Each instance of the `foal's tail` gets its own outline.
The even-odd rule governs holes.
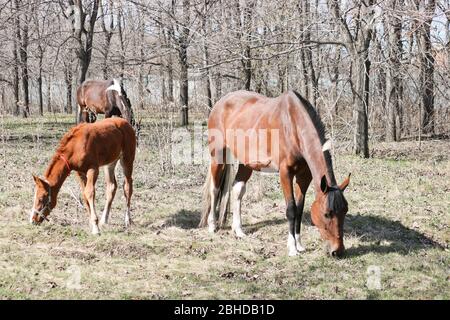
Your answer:
[[[232,185],[235,177],[235,172],[233,164],[225,164],[221,174],[218,198],[219,215],[218,220],[218,227],[221,228],[225,225],[228,213],[230,212],[230,197]],[[211,186],[212,180],[211,169],[209,168],[205,183],[203,187],[203,209],[200,224],[199,222],[199,227],[206,227],[208,219],[211,209]]]

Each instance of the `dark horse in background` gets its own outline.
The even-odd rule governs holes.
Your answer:
[[[233,216],[232,229],[238,237],[245,236],[241,222],[241,201],[245,192],[245,186],[253,171],[269,170],[279,172],[280,180],[286,203],[286,214],[288,222],[288,254],[293,256],[305,250],[300,241],[300,230],[306,192],[311,182],[315,189],[315,198],[311,208],[311,218],[313,223],[319,230],[322,237],[329,245],[329,252],[332,256],[339,257],[344,253],[343,228],[345,216],[349,208],[343,193],[349,183],[348,177],[338,186],[333,171],[330,152],[330,143],[326,141],[324,126],[314,108],[308,101],[293,90],[275,98],[269,98],[253,92],[237,91],[227,95],[217,102],[210,114],[208,122],[208,139],[211,162],[205,188],[205,205],[200,226],[208,226],[211,233],[223,225],[229,207],[233,207]],[[233,161],[229,161],[228,154],[239,161],[237,172],[232,175]],[[258,132],[262,134],[254,139],[253,135]],[[216,213],[219,217],[219,226]]]
[[[78,114],[78,122],[87,122],[91,123],[96,121],[97,114],[104,114],[106,119],[114,116],[118,116],[126,119],[135,128],[135,121],[130,101],[121,83],[116,79],[111,80],[87,80],[80,85],[77,90],[77,102],[79,107]]]

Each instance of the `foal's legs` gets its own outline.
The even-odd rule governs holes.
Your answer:
[[[312,178],[309,168],[306,168],[298,173],[297,172],[296,179],[295,191],[296,203],[295,230],[296,249],[299,252],[305,251],[304,247],[302,246],[300,236],[302,217],[304,207],[305,197],[308,188]]]
[[[284,164],[280,166],[280,180],[284,195],[286,203],[286,214],[288,222],[289,227],[289,231],[287,244],[289,256],[294,256],[299,254],[296,248],[296,241],[294,236],[295,232],[295,228],[296,206],[293,191],[293,175]]]
[[[224,164],[218,164],[212,159],[210,167],[210,191],[209,189],[210,195],[210,212],[208,218],[208,230],[210,233],[214,233],[217,227],[216,222],[216,207],[217,207],[219,191],[222,172],[223,172]]]
[[[104,209],[101,220],[100,221],[100,225],[103,225],[108,223],[109,215],[113,199],[114,199],[117,188],[117,183],[115,177],[115,169],[117,162],[117,161],[114,162],[104,167],[104,171],[106,183],[106,201]]]
[[[82,196],[83,198],[83,202],[85,206],[86,210],[86,214],[90,217],[90,210],[88,201],[85,194],[85,190],[87,181],[86,175],[83,173],[77,172],[77,177],[80,184]]]
[[[133,161],[134,160],[123,157],[120,160],[123,171],[125,177],[124,186],[123,184],[124,194],[126,199],[127,209],[125,213],[124,221],[125,223],[125,227],[128,228],[132,223],[131,216],[130,218],[131,204],[131,198],[133,190],[133,182],[132,177],[133,165]]]
[[[242,231],[241,214],[241,202],[246,190],[246,183],[250,177],[252,173],[251,169],[246,167],[242,164],[240,164],[236,176],[232,189],[233,215],[232,229],[235,233],[237,237],[244,237],[245,233]]]
[[[100,233],[98,226],[98,218],[96,214],[95,205],[95,186],[98,176],[99,172],[98,168],[93,168],[88,170],[86,175],[87,179],[86,186],[84,192],[85,197],[89,205],[90,211],[90,222],[92,229],[92,234],[96,235]]]

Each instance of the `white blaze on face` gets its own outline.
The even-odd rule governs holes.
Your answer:
[[[34,211],[34,207],[36,202],[37,196],[37,188],[35,191],[33,202],[32,208],[30,214],[30,223],[33,223]]]
[[[116,91],[120,97],[122,95],[121,91],[121,87],[120,83],[117,79],[113,79],[113,85],[109,86],[106,91],[111,91],[109,90]]]

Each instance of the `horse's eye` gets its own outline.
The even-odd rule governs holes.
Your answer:
[[[325,218],[330,219],[331,219],[331,212],[326,212],[325,214]]]

